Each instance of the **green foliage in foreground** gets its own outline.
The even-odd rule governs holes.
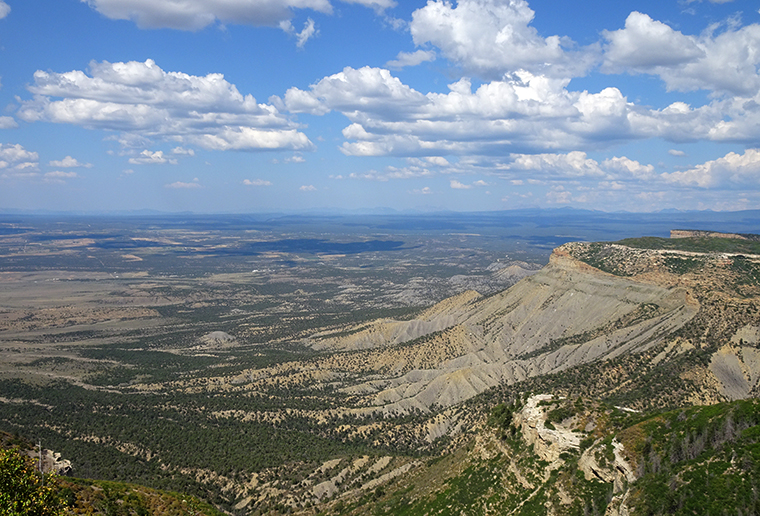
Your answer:
[[[81,514],[101,514],[112,516],[221,516],[225,514],[206,503],[194,497],[183,494],[159,491],[136,485],[117,482],[93,481],[72,479],[62,481],[62,494],[67,500],[72,511]]]
[[[89,480],[59,476],[54,474],[45,474],[43,480],[33,460],[22,451],[31,449],[32,443],[21,437],[0,432],[0,516],[62,516],[72,514],[91,514],[113,516],[220,516],[224,514],[207,503],[189,495],[162,491],[127,483]]]
[[[42,476],[35,470],[33,462],[29,457],[24,456],[16,449],[0,449],[0,516],[57,516],[63,514],[64,502],[60,494],[58,484],[53,476],[45,475],[44,482]]]
[[[709,515],[738,514],[747,515],[760,513],[760,402],[756,400],[745,400],[737,402],[670,412],[648,420],[621,433],[627,446],[639,450],[639,473],[645,473],[634,485],[631,505],[635,507],[635,514],[647,515],[664,514],[686,515],[691,514]]]

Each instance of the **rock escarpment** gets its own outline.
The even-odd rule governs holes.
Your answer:
[[[552,425],[549,429],[546,424],[546,406],[541,404],[555,399],[553,395],[543,394],[530,397],[521,411],[515,414],[513,423],[520,429],[524,441],[533,447],[533,451],[543,460],[551,464],[559,460],[562,453],[569,450],[578,451],[582,435],[564,427]]]
[[[381,349],[401,345],[414,345],[434,335],[456,352],[438,356],[434,364],[424,369],[413,369],[397,376],[388,376],[345,387],[346,393],[366,395],[371,405],[388,413],[404,413],[454,405],[496,385],[513,383],[535,376],[558,372],[577,365],[617,357],[627,353],[645,350],[660,343],[694,317],[699,307],[686,288],[621,277],[603,272],[573,257],[571,248],[564,246],[555,250],[548,265],[539,272],[522,280],[506,291],[484,298],[471,291],[437,304],[412,321],[381,320],[341,335],[317,335],[310,341],[313,348],[338,350]]]
[[[727,233],[701,230],[671,230],[670,234],[670,238],[724,238],[744,240],[760,241],[760,235],[750,234]]]

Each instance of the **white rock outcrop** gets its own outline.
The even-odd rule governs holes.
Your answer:
[[[570,450],[578,450],[581,439],[580,434],[567,429],[557,427],[553,429],[545,428],[547,406],[540,405],[541,401],[548,402],[556,398],[552,395],[544,394],[531,396],[522,410],[515,415],[513,423],[520,428],[524,439],[528,444],[533,446],[535,452],[541,459],[551,463],[558,461],[562,452]]]

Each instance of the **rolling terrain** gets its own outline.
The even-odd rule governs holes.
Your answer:
[[[435,281],[453,293],[422,309],[404,303],[424,294],[424,282],[415,279],[424,266],[419,250],[398,246],[341,257],[290,250],[257,257],[254,271],[231,270],[173,276],[159,270],[135,270],[141,262],[130,258],[128,271],[110,272],[40,270],[5,272],[0,337],[3,348],[0,382],[0,429],[38,439],[71,461],[74,475],[99,480],[124,480],[153,487],[191,493],[232,514],[298,513],[519,514],[657,514],[669,511],[653,501],[661,482],[674,483],[670,505],[688,507],[687,473],[722,461],[729,448],[738,455],[719,475],[754,471],[756,404],[760,371],[760,250],[757,243],[719,238],[695,237],[679,239],[648,238],[596,243],[569,243],[556,247],[544,268],[523,260],[498,261],[483,251],[469,270],[449,256]],[[404,269],[410,289],[380,268],[364,277],[354,267],[369,258]],[[412,296],[383,297],[381,283]],[[754,500],[741,498],[740,511],[756,510]],[[754,486],[733,484],[725,492],[736,494]],[[342,310],[362,299],[370,299],[364,309]],[[389,262],[386,253],[400,253],[403,259]]]

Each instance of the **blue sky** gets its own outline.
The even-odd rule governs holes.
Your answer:
[[[567,1],[541,0],[394,1],[389,0],[0,0],[0,210],[142,210],[213,212],[254,212],[321,208],[473,211],[562,206],[610,211],[656,211],[662,209],[742,210],[760,207],[760,5],[754,0]]]

